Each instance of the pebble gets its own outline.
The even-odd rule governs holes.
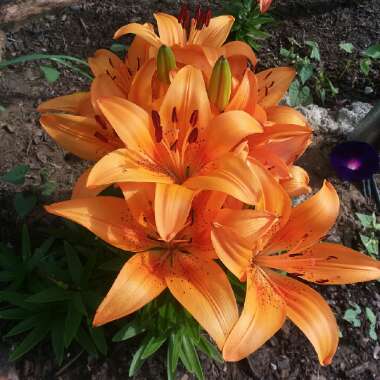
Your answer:
[[[373,355],[374,359],[376,360],[380,359],[380,345],[376,345],[374,350]]]

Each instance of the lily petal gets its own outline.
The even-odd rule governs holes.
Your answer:
[[[98,308],[93,323],[94,326],[99,326],[117,319],[127,316],[147,304],[155,298],[167,287],[160,269],[160,261],[161,257],[156,253],[145,252],[136,254],[129,259],[124,265],[106,296]]]
[[[126,62],[127,66],[130,71],[134,74],[149,60],[150,56],[150,50],[151,46],[146,40],[136,35],[127,51]]]
[[[195,29],[194,33],[190,33],[188,43],[213,47],[221,47],[226,40],[230,32],[235,19],[234,20],[234,16],[226,15],[211,18],[210,22],[208,26],[199,31]]]
[[[128,96],[128,100],[136,104],[144,109],[149,110],[152,108],[153,97],[152,96],[152,81],[154,74],[156,70],[156,63],[155,59],[149,59],[134,76]]]
[[[254,118],[244,111],[234,110],[235,111],[224,112],[213,119],[211,124],[206,133],[206,145],[205,150],[207,155],[207,159],[210,160],[218,158],[227,153],[245,138],[253,134],[262,132],[262,127]]]
[[[293,209],[288,222],[273,238],[270,244],[266,249],[266,252],[275,252],[285,250],[290,250],[290,253],[296,252],[300,252],[313,245],[321,239],[328,232],[335,222],[339,212],[339,198],[333,186],[326,180],[321,189],[313,196]]]
[[[307,126],[308,124],[307,120],[301,113],[294,109],[290,107],[284,106],[274,106],[266,109],[266,111],[268,120],[276,124],[291,124],[296,125]]]
[[[300,282],[273,272],[269,272],[270,278],[279,290],[286,303],[286,307],[287,317],[300,328],[315,348],[321,365],[326,365],[330,364],[337,348],[339,337],[339,330],[334,315],[326,301],[314,290],[308,286]]]
[[[280,329],[284,322],[286,315],[286,306],[282,297],[268,280],[263,272],[259,269],[253,269],[253,271],[247,275],[247,289],[245,302],[243,310],[238,321],[232,330],[223,348],[223,358],[227,361],[238,361],[246,357],[258,349]]]
[[[232,196],[241,201],[248,204],[256,204],[261,193],[261,186],[256,176],[254,176],[247,162],[233,153],[228,153],[217,160],[213,161],[204,167],[198,176],[191,177],[185,181],[183,185],[194,190],[205,190],[222,191],[227,194]]]
[[[42,113],[44,112],[55,111],[77,115],[90,116],[90,115],[82,113],[84,108],[87,108],[83,106],[90,101],[90,92],[77,92],[69,95],[61,96],[42,102],[37,108],[37,111]]]
[[[263,133],[250,136],[248,140],[249,142],[250,151],[254,152],[256,148],[260,148],[264,147],[283,160],[288,165],[292,165],[303,153],[309,145],[311,141],[312,132],[311,127],[292,124],[277,124],[264,127]]]
[[[156,184],[155,201],[155,217],[157,230],[163,240],[167,241],[171,241],[179,231],[183,229],[188,218],[194,196],[194,192],[182,186],[173,184]]]
[[[98,105],[102,113],[111,125],[125,145],[130,149],[143,152],[153,158],[154,148],[154,143],[152,137],[153,130],[152,132],[151,120],[148,113],[143,109],[128,100],[116,97],[110,98],[103,98],[98,101]]]
[[[218,256],[230,271],[241,280],[245,278],[245,274],[253,255],[253,248],[261,238],[273,225],[276,221],[276,217],[265,212],[250,210],[244,210],[222,209],[218,214],[212,226],[211,239],[215,250]]]
[[[113,81],[109,75],[105,74],[101,74],[95,78],[91,84],[91,100],[93,107],[97,114],[101,114],[98,104],[98,100],[107,97],[117,97],[126,98],[126,93],[124,93],[120,87]]]
[[[257,80],[255,76],[250,69],[246,69],[245,73],[236,91],[228,105],[226,106],[225,111],[236,110],[240,110],[248,112],[252,116],[254,113],[257,101]]]
[[[93,187],[89,188],[87,185],[88,177],[93,167],[89,167],[91,168],[86,169],[80,176],[76,182],[73,189],[71,199],[86,198],[95,197],[108,187],[108,185],[105,185],[97,187]]]
[[[181,255],[177,254],[174,258],[174,263],[168,270],[166,277],[166,282],[169,289],[173,295],[190,313],[215,341],[219,348],[221,349],[228,335],[238,318],[238,312],[236,302],[233,291],[227,277],[223,271],[217,264],[212,261],[200,260],[198,257],[190,255]]]
[[[172,183],[174,180],[152,161],[146,156],[141,155],[137,152],[127,149],[119,149],[110,153],[105,156],[95,164],[88,177],[87,185],[92,187],[122,182],[147,182]]]
[[[160,39],[162,44],[169,46],[175,45],[179,45],[183,46],[185,43],[185,32],[182,27],[177,18],[171,15],[164,13],[159,12],[154,14],[157,24]]]
[[[198,139],[202,136],[204,129],[208,126],[211,115],[210,105],[203,77],[201,71],[192,66],[188,65],[179,70],[171,84],[165,96],[160,108],[160,115],[162,122],[164,137],[170,147],[178,138],[178,146],[180,147],[188,135],[189,128],[198,128]],[[193,123],[190,122],[193,118],[196,119]],[[176,118],[172,118],[175,111]],[[193,114],[197,114],[197,118],[194,118]]]
[[[105,241],[114,246],[123,250],[134,251],[145,249],[152,244],[145,235],[143,230],[137,224],[134,220],[130,212],[124,199],[115,197],[100,196],[96,197],[77,199],[55,203],[44,207],[48,212],[68,219],[83,226]]]
[[[268,108],[276,105],[283,97],[287,91],[297,72],[293,68],[287,67],[278,67],[259,72],[256,75],[258,82],[258,101],[264,108]]]
[[[319,243],[299,253],[293,254],[289,253],[277,256],[268,256],[259,259],[261,264],[274,268],[280,269],[297,275],[308,281],[320,284],[349,284],[359,282],[375,280],[380,278],[380,262],[375,260],[364,254],[338,244],[330,243]]]
[[[40,122],[45,131],[66,150],[86,160],[98,160],[109,152],[117,148],[119,144],[106,136],[98,123],[93,118],[63,114],[47,114],[41,115]]]
[[[302,168],[298,166],[293,165],[289,171],[291,178],[279,181],[287,192],[291,197],[295,197],[300,195],[309,193],[312,191],[309,185],[308,187],[309,181],[309,177],[306,171]]]
[[[228,58],[234,56],[243,56],[249,60],[252,65],[252,66],[256,66],[257,60],[256,56],[252,48],[246,43],[242,41],[232,41],[223,45],[223,48],[225,52],[225,57]]]
[[[113,38],[118,39],[122,36],[128,34],[135,34],[143,39],[149,43],[154,47],[158,49],[161,45],[161,41],[153,31],[153,26],[146,24],[130,23],[118,29],[115,33]]]

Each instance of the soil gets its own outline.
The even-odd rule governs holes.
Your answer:
[[[362,308],[371,307],[380,321],[380,291],[378,282],[354,286],[315,286],[326,298],[336,314],[342,334],[339,349],[331,366],[320,367],[313,349],[301,332],[289,322],[263,347],[248,359],[235,364],[220,365],[201,358],[206,379],[366,379],[380,379],[380,345],[368,336],[369,326],[362,314],[362,327],[356,329],[343,319],[344,311],[356,302]],[[300,41],[313,40],[318,42],[325,67],[331,80],[340,90],[337,101],[330,105],[335,108],[344,103],[360,100],[372,103],[379,98],[380,63],[373,64],[371,74],[367,79],[359,73],[357,55],[353,56],[355,62],[348,72],[342,73],[346,57],[337,45],[342,41],[349,42],[361,50],[380,40],[380,0],[357,1],[345,0],[274,0],[273,13],[278,21],[260,54],[260,66],[265,67],[282,64],[278,52],[281,47],[289,47],[288,36]],[[40,204],[67,198],[74,181],[87,164],[59,148],[40,128],[35,108],[42,100],[88,88],[88,81],[65,69],[61,70],[60,80],[50,85],[44,80],[37,64],[25,64],[0,71],[0,103],[6,110],[0,113],[0,175],[19,163],[27,163],[32,169],[22,190],[41,183],[40,170],[46,169],[57,186],[56,192],[49,197],[41,197]],[[84,57],[91,55],[99,47],[111,47],[113,31],[127,22],[152,20],[151,12],[159,10],[175,13],[179,3],[168,0],[143,0],[136,2],[81,0],[75,5],[28,20],[23,24],[6,30],[4,59],[37,52],[58,53]],[[107,358],[92,359],[84,354],[60,372],[52,360],[49,347],[41,347],[13,366],[7,364],[6,353],[9,348],[0,347],[0,380],[2,373],[10,379],[70,379],[117,380],[126,378],[133,350],[138,341],[127,344],[113,344]],[[332,181],[341,198],[341,213],[337,224],[328,239],[356,248],[361,248],[358,238],[360,228],[354,216],[355,212],[371,212],[373,208],[354,185],[341,182],[329,167],[328,154],[333,146],[345,138],[338,133],[321,133],[315,136],[313,144],[299,162],[311,174],[311,184],[315,192],[325,177]],[[21,221],[15,216],[11,203],[14,191],[21,188],[0,183],[0,241],[11,241],[15,239],[15,229],[19,229]],[[146,362],[136,379],[165,379],[164,353]],[[28,218],[28,224],[43,219],[43,209],[37,208]],[[177,375],[182,380],[193,379],[182,370]],[[375,91],[368,95],[364,93],[364,87],[370,87]],[[78,354],[74,350],[65,362],[69,362]],[[212,3],[213,8],[220,11],[219,3]]]

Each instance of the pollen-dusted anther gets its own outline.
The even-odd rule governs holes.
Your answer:
[[[191,115],[189,121],[191,126],[193,127],[197,124],[199,112],[198,110],[194,110]]]
[[[188,139],[188,143],[195,143],[198,137],[198,128],[194,128],[190,133]]]
[[[175,56],[171,48],[163,44],[158,50],[157,59],[157,75],[159,80],[164,83],[170,84],[170,71],[176,68],[176,61]]]
[[[172,115],[171,119],[173,123],[178,122],[178,118],[177,114],[176,107],[173,107],[172,111]]]
[[[208,88],[208,93],[210,101],[218,107],[220,111],[223,111],[226,106],[229,102],[231,94],[232,88],[232,75],[229,63],[227,59],[222,55],[217,61],[214,66]]]
[[[205,14],[205,26],[208,27],[211,19],[212,17],[212,12],[210,8],[208,8]]]

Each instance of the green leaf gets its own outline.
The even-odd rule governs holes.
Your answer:
[[[22,255],[23,261],[26,261],[31,255],[31,245],[30,238],[27,226],[26,224],[23,224],[22,231]]]
[[[73,340],[77,333],[82,320],[82,314],[78,312],[77,308],[75,307],[74,302],[69,302],[68,305],[64,329],[64,344],[66,348],[68,348]]]
[[[167,354],[167,372],[173,374],[176,372],[182,340],[181,334],[181,330],[177,330],[177,332],[172,332],[169,337],[168,347]]]
[[[198,355],[192,342],[186,335],[182,335],[182,345],[180,351],[180,358],[183,363],[188,371],[192,373],[196,376],[198,380],[203,380],[204,378],[203,371],[199,359]]]
[[[165,342],[168,338],[165,336],[151,336],[143,352],[141,357],[142,359],[146,359],[150,356],[154,354]]]
[[[29,166],[24,164],[20,164],[12,168],[12,169],[2,176],[0,178],[3,181],[17,185],[23,185],[25,181],[25,177],[28,172],[30,168]]]
[[[305,44],[310,47],[311,47],[310,58],[319,61],[321,60],[320,53],[318,45],[318,43],[314,41],[310,41],[309,39],[309,41],[305,41]]]
[[[219,351],[216,346],[211,343],[206,337],[202,336],[201,337],[200,341],[197,346],[201,351],[214,360],[220,363],[223,363],[224,361]]]
[[[29,351],[45,338],[49,331],[49,326],[46,325],[46,321],[43,321],[43,323],[37,327],[32,330],[25,338],[15,349],[10,355],[10,360],[14,361],[18,359]]]
[[[49,83],[53,83],[59,79],[60,73],[58,70],[50,66],[45,66],[41,65],[40,68],[43,73],[45,78]]]
[[[358,317],[361,313],[361,309],[358,304],[354,304],[354,308],[347,309],[344,314],[343,319],[350,323],[352,326],[356,327],[360,327],[361,325],[361,321]]]
[[[14,336],[27,331],[39,325],[41,321],[41,315],[32,315],[32,316],[23,320],[18,323],[10,330],[3,336],[5,337],[9,337]]]
[[[299,81],[296,78],[291,84],[288,91],[289,97],[289,101],[287,102],[290,104],[288,105],[293,107],[299,105],[300,103],[299,97],[300,85]]]
[[[1,310],[0,311],[0,319],[12,320],[13,319],[24,319],[30,316],[30,311],[24,309],[16,308],[7,308],[9,309]]]
[[[313,101],[310,88],[307,86],[303,86],[300,90],[298,95],[299,97],[300,104],[305,105],[311,104]]]
[[[13,202],[16,211],[18,215],[22,218],[23,218],[29,214],[35,206],[37,202],[37,199],[35,195],[31,194],[27,194],[21,193],[20,192],[15,195]]]
[[[378,239],[377,239],[373,236],[370,237],[362,234],[359,234],[361,240],[367,251],[369,255],[375,258],[378,256],[379,252],[379,246],[378,248],[379,243]]]
[[[346,52],[347,53],[351,54],[354,51],[354,47],[352,43],[347,43],[341,42],[339,45],[340,49]]]
[[[113,342],[118,342],[130,339],[131,338],[138,335],[146,330],[145,326],[141,324],[140,320],[135,319],[127,324],[116,333],[112,339]]]
[[[123,44],[117,43],[113,43],[110,48],[111,51],[115,53],[126,53],[127,51],[127,46]]]
[[[97,355],[97,350],[95,345],[89,335],[84,329],[82,326],[80,326],[77,333],[75,337],[75,340],[90,354]]]
[[[133,377],[136,373],[141,367],[146,359],[142,359],[142,356],[146,346],[149,340],[149,336],[146,336],[138,349],[134,354],[130,365],[129,372],[129,377]]]
[[[49,196],[53,194],[56,190],[57,188],[57,184],[54,182],[50,181],[46,181],[41,187],[41,194],[44,196]]]
[[[81,262],[76,252],[72,246],[66,241],[64,241],[64,248],[69,269],[70,275],[73,281],[76,285],[80,285],[83,269]]]
[[[51,332],[51,342],[54,352],[57,361],[59,365],[61,365],[63,361],[64,355],[64,350],[65,346],[64,341],[64,330],[62,327],[65,321],[61,320],[56,320],[53,324],[53,326]]]
[[[368,307],[366,307],[365,312],[366,312],[366,316],[369,322],[370,322],[369,335],[371,339],[376,340],[378,339],[376,332],[376,316],[372,310]]]
[[[302,66],[298,73],[300,80],[301,78],[301,83],[304,84],[312,77],[314,71],[314,67],[312,64],[308,64],[306,65],[302,65]]]
[[[376,217],[374,213],[372,214],[368,214],[356,213],[356,215],[358,218],[361,224],[364,228],[372,228],[374,227],[374,223],[376,223]]]
[[[37,303],[44,303],[55,302],[69,299],[72,297],[72,293],[67,291],[67,290],[57,287],[51,287],[42,291],[31,296],[27,299],[28,302]]]
[[[0,104],[0,113],[7,111],[6,110],[6,108]]]
[[[103,327],[92,327],[90,321],[88,328],[91,336],[95,344],[98,349],[102,354],[106,355],[108,350],[107,342],[105,338],[104,331]]]
[[[364,75],[368,76],[372,62],[370,58],[364,58],[359,61],[360,69]]]
[[[373,59],[380,59],[380,43],[376,44],[375,44],[367,48],[363,53],[364,55]]]

